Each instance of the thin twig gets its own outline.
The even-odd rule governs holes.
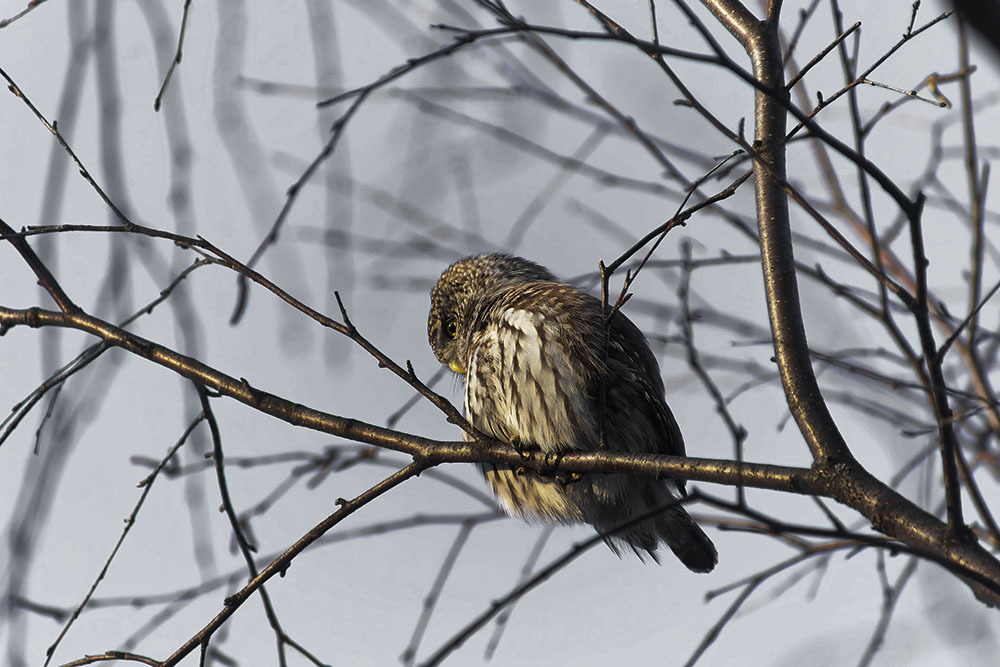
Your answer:
[[[6,19],[0,20],[0,29],[4,28],[16,21],[22,18],[29,13],[47,1],[45,0],[29,0],[26,7],[16,14]]]
[[[555,526],[549,525],[542,529],[521,569],[519,584],[525,582],[531,575],[549,539],[555,530]],[[487,644],[484,654],[484,659],[488,661],[492,659],[498,647],[505,630],[508,626],[508,622],[516,605],[516,602],[506,606],[496,620],[494,631]]]
[[[739,465],[743,460],[743,446],[748,434],[747,430],[733,418],[718,387],[701,363],[694,341],[693,315],[690,307],[691,251],[691,242],[685,241],[682,245],[682,253],[685,263],[678,287],[678,298],[682,305],[681,329],[689,365],[715,403],[716,411],[723,420],[733,440],[734,458]],[[744,485],[736,484],[737,502],[742,505],[746,502]]]
[[[349,501],[344,501],[339,509],[314,527],[281,555],[260,571],[258,575],[235,594],[226,599],[223,609],[202,629],[182,645],[169,657],[160,663],[159,667],[173,667],[198,647],[205,645],[208,640],[242,604],[268,580],[277,574],[285,572],[293,558],[325,533],[360,508],[407,480],[418,475],[425,465],[414,462],[393,474]]]
[[[176,68],[181,63],[183,42],[186,32],[189,13],[192,0],[185,0],[183,8],[181,21],[176,49],[174,57],[167,71],[159,91],[154,101],[154,111],[159,111],[164,94]]]
[[[902,94],[914,99],[942,108],[946,108],[949,106],[946,102],[936,99],[932,99],[924,97],[918,94],[916,90],[910,89],[904,89],[884,83],[875,81],[867,78],[861,78],[859,81],[860,84],[865,84],[885,89]]]
[[[809,70],[820,62],[828,54],[861,26],[861,22],[859,20],[849,28],[838,35],[831,43],[815,56],[790,79],[785,85],[785,90],[791,90],[805,75]]]
[[[593,537],[575,545],[561,556],[552,561],[548,565],[501,597],[490,604],[489,608],[477,616],[420,665],[422,667],[433,667],[440,664],[469,638],[483,627],[504,608],[512,604],[529,592],[543,583],[591,548],[612,536],[671,507],[694,502],[697,498],[696,492],[683,499],[675,499],[648,512],[644,512],[611,530],[600,532]]]
[[[437,575],[430,589],[423,602],[423,608],[415,626],[409,643],[400,658],[404,665],[413,665],[418,649],[442,591],[463,548],[476,524],[470,521],[462,524],[441,564]]]
[[[871,665],[877,652],[882,646],[893,612],[906,585],[916,571],[920,559],[910,558],[898,577],[894,585],[890,585],[886,579],[883,583],[883,603],[879,620],[865,649],[858,663],[858,667],[867,667]],[[884,574],[884,561],[879,568]]]
[[[46,651],[46,659],[44,664],[48,665],[62,640],[90,601],[101,582],[105,577],[114,559],[129,533],[135,524],[139,513],[158,475],[185,443],[192,432],[205,418],[204,412],[192,420],[175,444],[168,451],[155,467],[137,486],[143,489],[132,511],[125,520],[125,526],[98,574],[84,598],[72,612],[58,635]]]
[[[203,385],[195,383],[195,387],[210,433],[213,444],[212,457],[216,474],[217,485],[221,498],[221,505],[229,521],[235,541],[245,562],[250,581],[255,580],[259,574],[253,554],[257,550],[255,545],[251,545],[246,536],[231,500],[225,468],[221,432],[210,403],[208,393]],[[279,666],[285,667],[287,662],[285,651],[285,636],[266,588],[261,584],[259,590],[266,617],[276,636]],[[211,635],[206,635],[203,642],[207,645]]]

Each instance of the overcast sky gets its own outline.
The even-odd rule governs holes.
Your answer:
[[[340,318],[332,291],[339,290],[360,333],[426,381],[439,369],[426,341],[427,292],[448,263],[474,252],[506,249],[527,256],[590,290],[596,268],[675,212],[678,187],[617,123],[594,124],[604,113],[546,61],[513,42],[473,48],[433,62],[371,96],[347,127],[332,157],[294,198],[280,238],[257,267],[271,280],[318,311]],[[315,100],[371,81],[451,38],[429,24],[495,25],[469,1],[192,2],[182,56],[157,113],[153,105],[175,50],[183,2],[48,1],[0,31],[0,64],[40,113],[57,125],[104,192],[136,223],[207,239],[235,257],[247,261],[288,200],[285,193],[326,144],[331,124],[348,106],[316,108]],[[163,369],[114,349],[66,384],[38,441],[34,434],[50,403],[44,398],[0,449],[0,513],[6,536],[0,559],[5,593],[64,610],[78,606],[99,573],[142,491],[136,487],[200,411],[190,384]],[[470,485],[470,493],[428,474],[404,484],[332,530],[329,538],[397,519],[440,517],[438,523],[314,544],[267,586],[282,624],[291,637],[330,665],[397,664],[443,560],[462,529],[456,516],[479,519],[459,552],[417,653],[423,659],[514,586],[543,528],[492,518],[485,485],[471,465],[437,470]],[[668,556],[660,567],[594,547],[520,601],[491,665],[682,664],[736,596],[704,596],[796,553],[772,539],[707,527],[721,558],[712,575],[694,575]],[[210,447],[204,425],[178,455],[191,474],[157,479],[133,528],[88,607],[61,642],[52,665],[120,647],[162,659],[205,624],[246,579],[204,450]],[[314,408],[384,426],[414,393],[358,347],[319,326],[260,288],[252,288],[242,321],[228,324],[238,294],[234,273],[212,266],[195,269],[173,299],[132,324],[131,330],[272,393]],[[709,649],[703,665],[856,664],[879,618],[882,595],[874,551],[838,553],[822,571],[767,581]],[[326,475],[294,474],[309,456],[337,447],[344,462],[363,448],[266,417],[229,399],[212,401],[230,460],[281,456],[229,468],[229,487],[238,513],[259,507],[251,522],[260,568],[334,510],[336,499],[353,497],[408,461],[389,452]],[[0,94],[0,217],[14,228],[40,224],[117,224],[107,207],[21,98]],[[149,302],[198,256],[163,240],[97,234],[68,234],[31,240],[74,300],[93,315],[117,322]],[[695,152],[670,154],[689,178],[696,179],[734,146],[689,108],[672,104],[679,94],[650,60],[622,46],[547,39],[596,90],[650,133]],[[923,563],[901,599],[876,665],[992,664],[1000,623],[959,584]],[[677,270],[665,269],[641,276],[626,312],[650,335],[690,454],[731,458],[731,438],[677,343]],[[768,369],[771,356],[759,264],[748,260],[694,273],[691,303],[749,324],[696,328],[703,351]],[[94,340],[76,331],[52,336],[21,326],[0,338],[0,403],[5,413]],[[748,431],[747,460],[795,465],[811,462],[776,382],[766,381],[732,402],[733,415]],[[871,133],[868,154],[906,189],[927,162],[929,124],[959,112],[913,101]],[[811,283],[801,287],[810,343],[820,349],[879,346],[885,334]],[[887,476],[927,442],[837,404],[834,415],[862,463]],[[956,22],[949,19],[905,47],[878,72],[879,80],[908,90],[931,73],[957,70]],[[15,605],[0,611],[1,663],[39,665],[64,623]],[[753,118],[752,90],[718,68],[676,61],[685,82],[730,128]],[[669,235],[655,257],[675,260],[689,241],[696,257],[753,255],[756,247],[721,217],[705,213]],[[213,647],[244,665],[276,664],[274,636],[256,598],[244,605],[213,640]],[[909,22],[911,2],[845,2],[845,24],[863,21],[859,62],[872,63],[898,40]],[[938,208],[929,207],[926,229],[935,282],[945,297],[963,294],[968,241]],[[53,307],[12,247],[0,244],[0,305]],[[637,183],[610,185],[585,169],[566,169],[468,118],[516,130],[539,146]],[[423,400],[393,423],[393,429],[453,441],[460,432]],[[597,30],[585,10],[570,3],[507,3],[533,21]],[[811,500],[751,491],[755,506],[791,521],[822,521]],[[704,52],[706,47],[669,2],[657,5],[662,43]],[[798,61],[806,62],[835,36],[825,5],[802,33]],[[599,6],[634,31],[649,37],[648,2],[613,0]],[[547,564],[593,534],[589,527],[559,527],[546,542],[538,563]],[[826,202],[810,151],[800,145],[790,154],[790,175]],[[230,574],[236,579],[177,606],[148,599]],[[999,90],[995,64],[974,44],[976,96]],[[834,54],[808,78],[812,94],[839,89],[841,73]],[[480,664],[493,625],[467,642],[447,664]],[[984,104],[976,124],[982,145],[997,146],[998,110]],[[899,94],[867,86],[858,97],[865,118]],[[753,201],[749,183],[725,206],[752,220]],[[851,120],[844,105],[827,110],[826,128],[845,133]],[[462,388],[449,372],[435,388],[460,406]],[[559,112],[539,100],[548,88],[574,105]],[[748,375],[719,372],[725,394],[737,389]],[[928,1],[918,14],[918,26],[944,10]],[[795,231],[823,236],[796,210]],[[897,213],[876,194],[877,215],[889,222]],[[12,16],[25,4],[0,1],[0,18]],[[716,33],[736,59],[745,62],[728,34]],[[948,146],[960,142],[958,122],[947,125]],[[801,3],[786,2],[787,25],[793,25]],[[901,491],[918,498],[922,480],[913,479]],[[843,187],[856,197],[856,175],[848,170]],[[890,577],[903,569],[901,557],[888,559]],[[997,326],[996,308],[984,312],[984,326]],[[805,263],[824,256],[797,247]],[[731,488],[703,486],[730,499]],[[308,664],[292,651],[289,664]]]

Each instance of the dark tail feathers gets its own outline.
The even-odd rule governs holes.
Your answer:
[[[656,551],[661,541],[665,542],[681,562],[693,572],[702,573],[712,572],[718,561],[717,551],[711,540],[694,521],[681,505],[673,505],[658,515],[607,537],[605,541],[616,554],[621,555],[619,546],[628,546],[642,560],[647,553],[655,562],[659,562]],[[613,530],[614,526],[603,527],[595,523],[595,528],[602,532]]]
[[[718,554],[713,542],[688,514],[683,507],[673,506],[654,519],[657,532],[683,564],[693,572],[704,573],[712,571],[718,562]]]

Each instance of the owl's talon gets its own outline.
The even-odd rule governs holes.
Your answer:
[[[523,445],[521,439],[516,436],[510,439],[510,444],[518,454],[522,460],[526,461],[530,460],[531,456],[529,452],[529,448]]]
[[[549,476],[554,476],[558,478],[563,474],[556,469],[562,457],[562,453],[558,452],[546,452],[544,459],[546,469]]]
[[[530,471],[524,466],[520,466],[514,469],[514,471],[515,475],[520,476],[525,476]]]
[[[557,479],[561,485],[566,486],[580,481],[583,479],[583,475],[579,473],[573,472],[563,473],[557,476]]]

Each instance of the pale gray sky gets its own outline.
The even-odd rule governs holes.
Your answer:
[[[510,248],[569,278],[584,276],[674,213],[678,200],[647,188],[609,187],[587,172],[570,173],[454,115],[460,113],[516,131],[561,156],[592,148],[587,162],[610,173],[677,190],[654,161],[613,123],[596,136],[592,117],[608,118],[548,63],[513,42],[472,48],[431,64],[372,96],[351,121],[333,157],[297,196],[278,244],[258,266],[267,277],[318,310],[339,318],[332,291],[340,290],[361,333],[426,380],[439,368],[426,342],[427,290],[448,263],[472,252]],[[102,188],[136,223],[203,237],[245,261],[286,202],[285,192],[322,148],[329,125],[347,105],[316,111],[316,86],[360,86],[450,39],[430,23],[493,25],[472,2],[193,2],[180,64],[157,114],[152,107],[174,49],[183,2],[49,2],[0,31],[0,64],[44,116],[55,121]],[[36,603],[70,610],[84,598],[139,497],[147,461],[162,458],[199,410],[190,384],[144,361],[113,350],[67,384],[35,454],[35,431],[48,405],[44,399],[0,450],[0,517],[6,533],[0,560],[3,585]],[[795,554],[772,539],[708,528],[721,556],[711,576],[693,575],[668,557],[660,567],[594,548],[518,603],[491,665],[682,664],[735,597],[735,592],[704,602],[705,594]],[[362,351],[255,287],[240,325],[227,324],[236,296],[235,275],[217,266],[193,272],[183,289],[198,326],[178,307],[160,306],[131,330],[272,393],[324,411],[382,425],[413,393]],[[159,478],[94,600],[61,642],[52,665],[119,647],[162,659],[215,615],[234,586],[221,587],[182,606],[106,604],[115,599],[161,595],[231,572],[245,579],[210,467],[185,478]],[[294,639],[331,665],[395,664],[408,643],[426,595],[460,527],[452,522],[312,546],[267,587],[284,628]],[[856,664],[880,616],[881,588],[874,552],[834,556],[826,569],[783,591],[784,577],[765,583],[704,656],[705,665]],[[55,223],[112,224],[106,207],[22,101],[6,93],[0,97],[0,216],[13,227]],[[56,253],[49,266],[77,304],[113,322],[151,300],[196,256],[162,240],[67,233],[31,244]],[[960,585],[924,563],[901,599],[876,665],[991,664],[1000,623]],[[619,45],[548,40],[594,88],[649,132],[711,158],[732,153],[732,145],[689,108],[672,104],[678,94],[652,62]],[[475,527],[458,558],[417,653],[424,658],[513,586],[541,528],[503,519]],[[697,326],[702,351],[771,368],[759,265],[751,263],[696,270],[691,304],[751,322],[756,330]],[[355,496],[393,469],[362,463],[309,485],[305,474],[251,523],[262,566],[335,509],[334,500]],[[693,456],[731,458],[730,436],[676,341],[656,344],[671,404]],[[213,401],[229,459],[357,447],[283,423],[225,399]],[[745,456],[755,461],[808,466],[809,456],[773,380],[740,395],[729,407],[749,432]],[[913,101],[872,132],[867,152],[905,188],[925,168],[929,124],[959,112]],[[332,537],[390,519],[488,511],[487,505],[425,474],[377,500],[328,534]],[[885,334],[814,283],[801,281],[810,342],[819,349],[884,346]],[[861,462],[886,476],[928,442],[834,402],[834,414]],[[877,80],[910,89],[929,74],[957,70],[956,24],[950,19],[907,46],[878,72]],[[940,207],[928,206],[925,228],[938,296],[962,302],[968,237]],[[0,338],[0,406],[13,407],[44,379],[40,332],[20,327]],[[0,612],[0,663],[40,665],[63,623],[18,608]],[[676,60],[685,83],[730,127],[753,116],[751,90],[720,69]],[[211,644],[243,665],[276,664],[274,638],[256,598],[243,605]],[[655,257],[675,260],[688,239],[696,257],[753,254],[754,246],[718,216],[700,215],[668,237]],[[863,21],[860,63],[870,63],[897,41],[909,20],[910,2],[842,2],[846,22]],[[676,270],[642,274],[628,312],[648,333],[676,337]],[[229,470],[229,486],[237,511],[246,511],[281,487],[296,461]],[[10,245],[0,245],[0,306],[51,306]],[[508,3],[533,21],[597,30],[585,11],[570,3]],[[452,441],[460,432],[423,401],[394,425],[399,430]],[[750,491],[755,506],[789,521],[822,521],[811,500]],[[703,52],[705,47],[671,3],[658,3],[662,43]],[[829,200],[805,143],[790,150],[790,175],[823,203]],[[613,0],[599,6],[642,36],[648,36],[648,2]],[[803,35],[798,60],[804,63],[834,36],[825,2]],[[49,372],[95,341],[81,333],[45,339]],[[587,526],[555,530],[539,561],[547,564],[593,533]],[[842,72],[834,53],[807,78],[813,95],[838,89]],[[996,65],[976,46],[975,95],[998,91]],[[479,664],[493,626],[474,636],[447,664]],[[14,534],[37,490],[26,559],[14,559]],[[871,287],[838,261],[800,246],[799,258]],[[129,258],[120,275],[123,300],[109,299],[106,270],[112,251]],[[976,121],[982,145],[996,146],[997,108],[984,106]],[[439,94],[444,87],[521,87],[522,96]],[[898,94],[868,86],[858,94],[865,118]],[[847,138],[850,120],[845,104],[824,111],[823,126]],[[346,229],[356,253],[317,243],[322,228]],[[537,101],[546,86],[576,106],[559,114]],[[439,469],[485,492],[479,473],[464,465]],[[204,465],[205,435],[180,452],[186,466]],[[725,206],[752,220],[749,184]],[[671,154],[688,178],[697,178],[711,165]],[[748,377],[718,369],[716,379],[728,395]],[[795,209],[795,231],[823,239],[816,225]],[[879,191],[875,196],[876,215],[887,224],[896,213]],[[460,405],[460,389],[448,376],[436,388]],[[820,377],[825,389],[855,391],[831,372]],[[954,191],[965,195],[957,167],[944,173]],[[930,1],[920,9],[919,25],[943,10]],[[846,169],[842,186],[856,198],[857,175]],[[0,3],[0,19],[21,10],[20,1]],[[944,144],[958,146],[960,125],[950,124]],[[918,498],[921,480],[911,479],[899,490]],[[801,3],[787,2],[784,15],[792,26]],[[997,481],[984,477],[984,492],[997,499]],[[623,229],[587,221],[595,211]],[[984,326],[997,326],[996,307],[984,312]],[[888,559],[891,578],[903,568],[902,557]],[[524,224],[524,236],[512,249],[509,233]],[[745,62],[732,40],[718,34],[740,63]],[[704,486],[705,490],[731,498],[730,488]],[[386,452],[383,461],[404,464],[404,457]]]

